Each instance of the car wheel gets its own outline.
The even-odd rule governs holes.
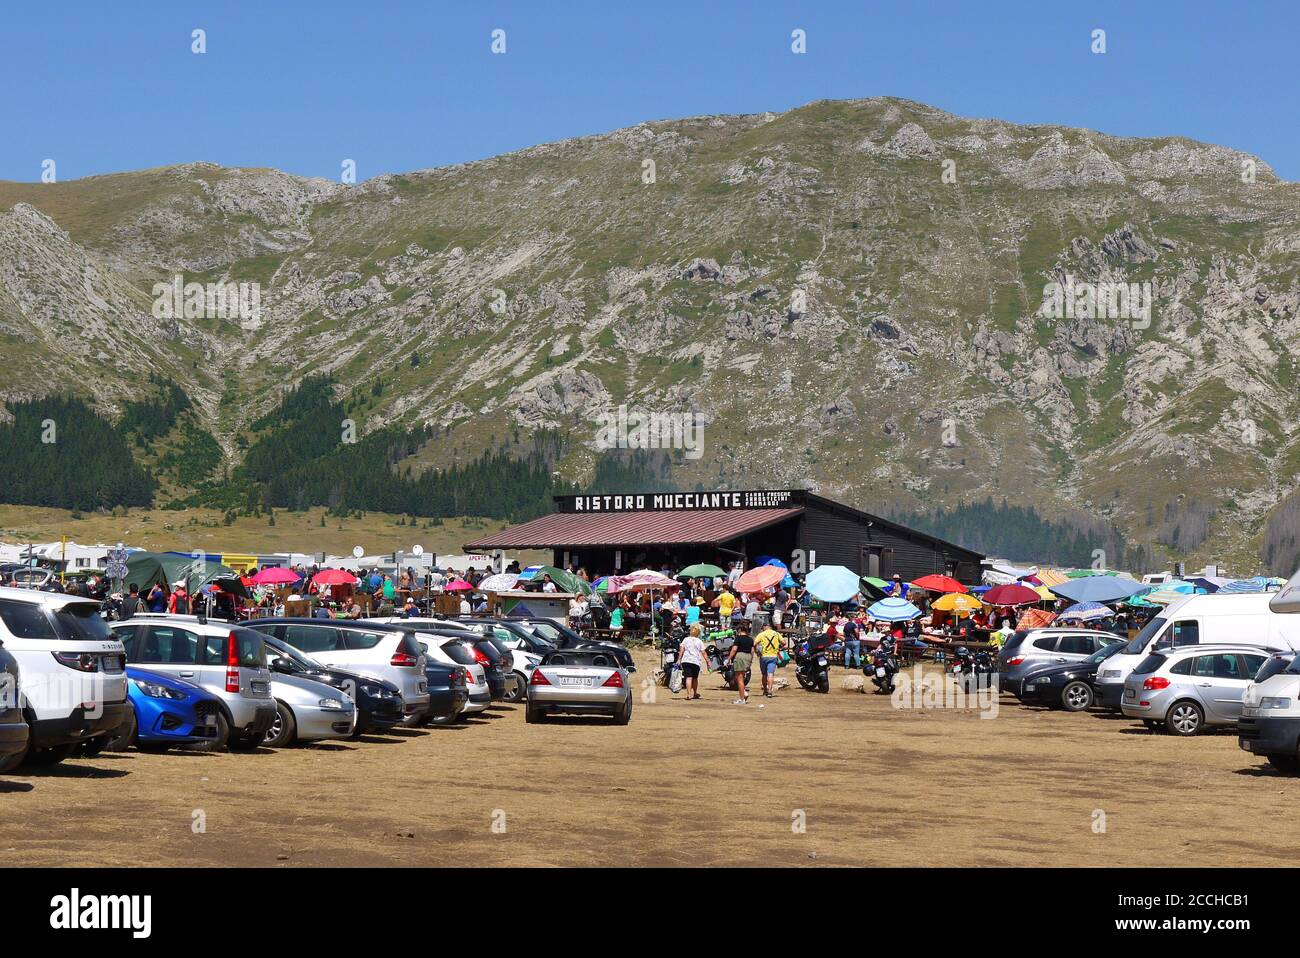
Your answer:
[[[198,752],[218,752],[226,749],[229,743],[230,735],[230,727],[229,722],[224,713],[219,711],[216,716],[217,735],[213,738],[186,745],[186,750]],[[146,750],[153,750],[150,742],[151,747]]]
[[[296,724],[291,710],[282,702],[277,700],[276,704],[277,714],[270,727],[263,735],[261,744],[274,748],[288,747],[296,740]]]
[[[1297,755],[1271,754],[1267,756],[1268,763],[1275,769],[1281,772],[1292,774],[1300,773],[1300,759]]]
[[[127,712],[127,718],[123,723],[102,739],[102,750],[110,752],[124,752],[133,743],[137,732],[137,721],[134,710],[130,708]]]
[[[462,717],[464,713],[458,711],[456,714],[429,716],[429,724],[436,726],[448,726],[456,724]]]
[[[1067,711],[1072,712],[1084,711],[1091,706],[1093,697],[1092,689],[1086,682],[1074,681],[1067,684],[1063,690],[1061,696],[1062,707]]]
[[[26,748],[6,756],[0,757],[0,774],[4,774],[12,771],[22,764],[27,752]]]
[[[48,767],[60,763],[71,755],[74,747],[71,743],[43,749],[29,749],[23,764],[35,767]]]
[[[615,715],[615,722],[619,725],[628,725],[631,719],[633,706],[632,698],[629,694],[624,705]]]
[[[503,697],[503,701],[510,703],[516,703],[522,701],[526,698],[527,683],[519,672],[512,673],[513,681]]]
[[[1169,734],[1181,736],[1189,736],[1197,734],[1202,728],[1204,717],[1201,707],[1190,701],[1184,700],[1175,703],[1170,709],[1166,716],[1165,725],[1166,730]]]
[[[541,709],[533,707],[530,703],[526,708],[525,718],[527,723],[532,724],[540,723],[544,721],[544,714]]]
[[[1159,729],[1162,723],[1153,719],[1142,719],[1143,724],[1148,730],[1155,731]]]

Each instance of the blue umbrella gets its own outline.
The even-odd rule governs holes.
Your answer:
[[[1059,614],[1058,619],[1076,621],[1093,621],[1107,618],[1114,615],[1113,611],[1105,605],[1097,602],[1084,602],[1075,604],[1067,608]]]
[[[788,568],[787,564],[778,558],[770,557],[765,557],[757,564],[762,565],[769,565],[779,567],[786,570]]]
[[[1077,603],[1088,602],[1108,603],[1124,599],[1142,590],[1144,586],[1135,580],[1125,576],[1112,576],[1098,575],[1074,579],[1064,583],[1050,587],[1052,593]]]
[[[806,584],[808,591],[815,597],[826,602],[838,603],[847,601],[859,592],[860,587],[858,574],[841,565],[827,565],[818,567],[807,575]]]
[[[890,597],[881,600],[870,606],[867,611],[868,616],[873,619],[887,621],[905,621],[922,616],[921,610],[905,599],[897,597]]]

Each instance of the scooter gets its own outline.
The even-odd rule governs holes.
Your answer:
[[[681,627],[677,626],[668,634],[664,636],[661,642],[661,660],[662,684],[675,693],[681,689],[682,685],[679,668],[676,659],[685,634]]]
[[[797,645],[795,651],[795,675],[801,687],[806,690],[824,693],[829,693],[829,658],[825,649],[812,650],[809,640],[805,640]]]
[[[871,659],[862,669],[875,686],[878,694],[892,694],[895,686],[894,677],[900,670],[892,638],[884,638],[872,652]]]

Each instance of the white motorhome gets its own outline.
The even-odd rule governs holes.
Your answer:
[[[1098,671],[1094,684],[1097,700],[1103,707],[1113,710],[1120,708],[1125,679],[1142,660],[1154,650],[1201,644],[1247,645],[1278,652],[1300,650],[1300,616],[1287,616],[1270,609],[1271,593],[1238,594],[1194,594],[1174,601],[1148,623],[1123,651],[1107,659]]]

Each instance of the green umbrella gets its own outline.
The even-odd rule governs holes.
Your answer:
[[[862,581],[879,589],[884,589],[890,584],[878,577],[862,576]]]
[[[702,577],[717,578],[726,576],[726,571],[715,565],[704,563],[698,563],[687,567],[683,569],[677,574],[676,578],[697,578]]]
[[[543,576],[548,575],[559,591],[569,593],[586,594],[592,591],[590,583],[567,571],[551,566],[542,566],[537,569],[530,581],[534,583],[540,582]]]

